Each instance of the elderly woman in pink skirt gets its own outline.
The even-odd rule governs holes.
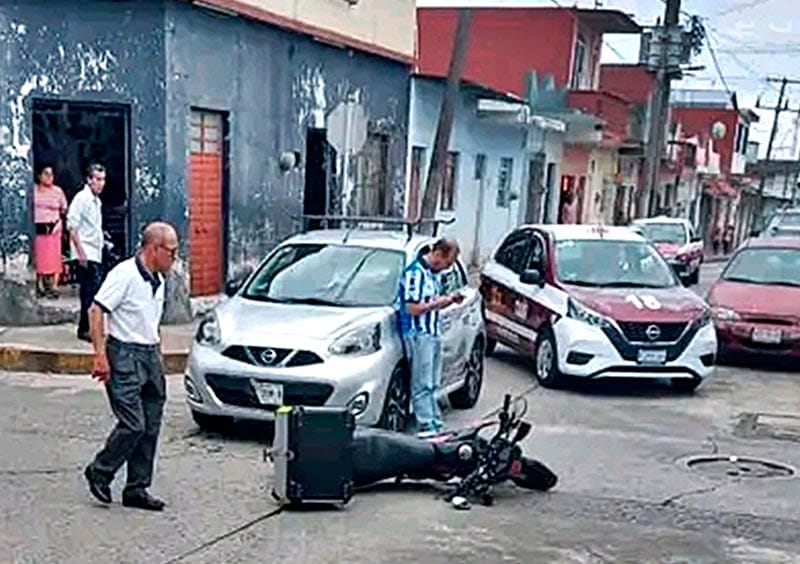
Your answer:
[[[36,235],[34,241],[34,254],[37,277],[37,291],[39,295],[54,298],[58,296],[57,289],[60,276],[63,270],[62,251],[63,218],[67,210],[67,203],[63,190],[58,186],[54,184],[54,175],[52,166],[43,166],[37,174],[34,195],[34,220],[36,228]]]

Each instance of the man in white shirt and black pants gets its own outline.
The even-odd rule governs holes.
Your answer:
[[[77,193],[70,204],[67,215],[67,226],[70,234],[71,246],[71,258],[78,261],[78,275],[81,305],[78,329],[78,338],[90,342],[88,311],[102,279],[102,261],[104,242],[102,219],[102,203],[99,196],[105,186],[106,170],[101,164],[91,164],[88,169],[85,187]]]
[[[84,471],[91,493],[104,504],[112,501],[110,485],[120,467],[127,462],[127,481],[122,498],[123,506],[159,511],[165,507],[164,502],[151,496],[147,491],[151,484],[156,450],[166,395],[166,384],[160,348],[160,324],[164,307],[164,276],[172,267],[178,248],[178,237],[173,227],[165,223],[156,222],[147,226],[143,232],[141,249],[135,256],[120,263],[111,270],[96,295],[90,311],[91,336],[95,354],[93,376],[105,384],[111,407],[118,421],[103,448]],[[107,319],[108,337],[104,333]]]

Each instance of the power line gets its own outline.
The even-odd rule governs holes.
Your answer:
[[[620,51],[607,41],[604,41],[604,45],[605,45],[618,57],[623,61],[626,60],[627,57],[626,57],[620,53]]]
[[[756,7],[769,1],[770,0],[746,0],[746,1],[735,4],[729,7],[718,12],[719,16],[727,15]]]
[[[752,66],[746,63],[734,53],[725,53],[727,57],[731,59],[743,69],[750,73],[754,80],[760,82],[777,93],[778,89],[775,85],[771,83]],[[711,32],[712,35],[716,36],[716,41],[721,44],[720,37],[725,37],[726,35],[718,30],[713,24],[707,23],[705,26],[706,30]],[[728,36],[732,42],[737,40],[731,36]]]
[[[707,33],[706,34],[704,29],[704,35],[711,57],[720,79],[725,89],[729,96],[733,94],[725,78],[720,66],[713,46],[709,37]]]

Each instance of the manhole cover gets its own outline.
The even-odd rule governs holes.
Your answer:
[[[707,456],[695,457],[687,461],[687,466],[691,469],[707,475],[752,478],[782,478],[794,476],[795,472],[791,467],[775,462],[753,458],[732,456]]]

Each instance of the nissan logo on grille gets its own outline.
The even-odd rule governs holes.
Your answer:
[[[657,340],[661,336],[661,332],[658,326],[654,325],[649,325],[646,329],[645,333],[648,338],[652,341]]]
[[[261,352],[260,357],[265,364],[270,365],[274,363],[278,356],[276,351],[270,348],[267,348]]]

